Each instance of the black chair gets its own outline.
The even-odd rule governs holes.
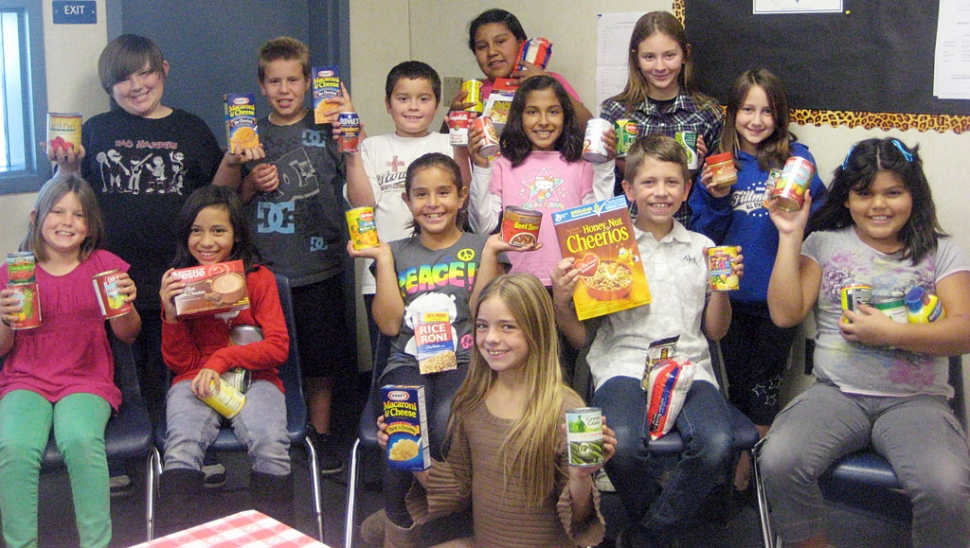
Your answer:
[[[889,462],[870,447],[844,456],[834,462],[819,480],[819,485],[826,500],[834,505],[863,513],[908,527],[912,520],[912,506]],[[755,448],[754,472],[761,525],[765,548],[772,548],[778,540],[773,531],[770,520],[770,507],[764,488],[763,479],[757,459],[761,446]],[[962,360],[960,356],[949,357],[949,381],[956,391],[951,403],[957,417],[963,422],[963,381]]]
[[[282,307],[290,337],[288,361],[279,369],[279,375],[284,387],[287,412],[287,431],[290,442],[294,445],[304,444],[308,454],[311,484],[318,537],[320,541],[324,541],[321,485],[318,461],[316,451],[307,434],[307,410],[303,390],[299,356],[289,279],[281,275],[275,275]],[[210,449],[219,452],[230,452],[247,451],[246,445],[236,437],[231,427],[224,424]],[[156,443],[158,448],[163,449],[166,435],[166,426],[164,418],[156,428]],[[155,482],[160,478],[162,462],[157,448],[155,451]],[[150,526],[150,539],[153,526]]]

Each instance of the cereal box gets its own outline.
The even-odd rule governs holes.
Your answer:
[[[237,260],[228,262],[197,266],[174,270],[173,274],[187,284],[182,293],[174,298],[177,318],[182,319],[204,315],[221,313],[248,308],[249,304],[244,267],[242,261]]]
[[[553,213],[553,219],[563,258],[573,257],[575,261],[573,267],[579,270],[580,278],[575,290],[573,299],[578,319],[583,320],[651,303],[651,298],[625,197],[619,196],[605,201],[584,205]]]
[[[224,94],[225,114],[228,145],[230,152],[234,153],[243,148],[256,148],[259,144],[254,94]]]
[[[420,471],[428,469],[431,463],[427,430],[427,416],[424,386],[414,386],[386,385],[382,387],[383,416],[388,437],[387,452],[389,468],[393,470]]]
[[[341,95],[339,72],[339,66],[312,67],[312,95],[315,123],[319,124],[328,123],[327,117],[332,114],[333,107],[327,103],[328,100],[337,97]]]

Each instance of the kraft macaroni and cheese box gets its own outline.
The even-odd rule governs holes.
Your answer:
[[[224,108],[227,134],[227,141],[230,152],[234,153],[243,148],[256,148],[259,144],[254,94],[224,94]]]
[[[339,72],[339,66],[312,67],[312,102],[314,111],[315,123],[319,124],[326,123],[327,118],[331,113],[334,107],[328,105],[326,101],[341,95]]]
[[[414,471],[422,471],[428,469],[431,463],[427,430],[427,417],[424,387],[418,386],[386,385],[382,389],[383,414],[389,439],[387,447],[388,467],[393,470]]]

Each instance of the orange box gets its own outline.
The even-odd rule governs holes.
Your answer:
[[[230,152],[235,153],[240,149],[257,147],[259,143],[254,94],[224,94],[225,105],[224,107],[227,132],[227,141]]]
[[[246,277],[242,260],[228,262],[196,266],[173,271],[173,275],[179,278],[187,284],[182,293],[174,298],[177,319],[182,319],[243,309],[250,307],[246,283]]]

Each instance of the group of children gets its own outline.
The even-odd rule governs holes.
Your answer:
[[[599,544],[605,530],[592,468],[567,465],[562,411],[584,403],[563,381],[560,344],[588,351],[593,405],[603,409],[605,467],[630,521],[617,538],[619,546],[668,546],[706,516],[730,488],[747,489],[751,463],[735,464],[727,405],[739,406],[766,437],[762,465],[774,520],[786,543],[824,547],[817,477],[840,455],[871,444],[889,459],[914,505],[914,543],[919,546],[965,546],[970,540],[970,467],[965,436],[949,408],[945,356],[970,352],[970,264],[939,228],[918,151],[894,139],[867,139],[851,149],[828,190],[816,174],[799,212],[764,201],[768,176],[792,155],[815,161],[788,130],[788,106],[781,81],[764,68],[747,71],[733,85],[725,111],[694,88],[689,46],[682,26],[669,12],[646,13],[632,29],[627,87],[601,106],[603,119],[633,119],[641,137],[623,158],[615,158],[615,132],[603,137],[609,160],[597,165],[582,160],[583,128],[590,114],[564,78],[514,58],[526,35],[515,15],[495,8],[469,24],[469,43],[490,88],[498,77],[519,80],[495,160],[481,154],[482,131],[470,131],[468,146],[452,147],[446,135],[429,129],[442,99],[440,78],[419,60],[400,63],[387,74],[385,102],[395,133],[362,138],[359,152],[340,153],[335,144],[336,112],[354,110],[348,92],[336,100],[329,124],[316,124],[305,104],[311,74],[306,46],[291,38],[272,39],[259,52],[259,86],[272,111],[259,121],[261,146],[223,153],[197,117],[160,103],[169,66],[151,40],[126,34],[109,44],[98,63],[102,82],[117,108],[85,123],[83,147],[47,151],[59,173],[41,189],[22,250],[34,250],[45,311],[41,328],[15,332],[9,328],[21,306],[10,290],[0,291],[0,356],[0,503],[5,541],[12,547],[36,544],[36,501],[39,464],[51,425],[70,470],[82,546],[104,546],[111,537],[103,427],[121,398],[113,384],[109,343],[88,281],[91,274],[114,268],[124,271],[118,287],[138,311],[109,322],[118,339],[135,344],[147,394],[166,395],[167,430],[161,492],[172,529],[199,520],[205,450],[218,432],[220,417],[202,401],[214,379],[234,366],[253,371],[246,407],[230,422],[252,455],[251,491],[256,508],[291,522],[292,492],[284,400],[278,369],[287,357],[289,336],[299,337],[313,434],[327,448],[334,377],[354,360],[345,344],[344,257],[367,259],[363,291],[382,384],[425,385],[433,466],[424,473],[385,471],[383,510],[365,520],[361,533],[371,545],[418,547],[427,520],[472,506],[472,529],[448,546],[570,546]],[[654,302],[580,323],[571,304],[579,273],[571,259],[563,259],[548,217],[535,244],[515,248],[493,233],[507,205],[552,212],[609,198],[618,187],[631,204],[637,243]],[[697,371],[675,423],[687,449],[663,487],[647,452],[646,395],[640,387],[650,342],[672,337]],[[245,266],[251,307],[233,316],[178,320],[171,300],[186,287],[169,269],[239,259]],[[899,324],[867,305],[843,314],[838,292],[846,282],[866,280],[876,293],[894,295],[916,285],[939,297],[947,316],[928,325]],[[816,383],[776,418],[779,387],[796,327],[812,309],[817,318]],[[448,310],[457,368],[421,375],[415,349],[415,319],[432,310]],[[739,180],[730,188],[714,185],[709,167],[691,172],[676,131],[696,132],[698,156],[732,151]],[[705,248],[724,243],[744,249],[733,266],[741,291],[711,292]],[[359,251],[345,241],[344,197],[352,207],[373,206],[381,243]],[[296,333],[286,333],[273,273],[293,279]],[[709,341],[721,341],[729,383],[729,400],[722,397],[711,362]],[[258,325],[263,340],[244,346],[230,346],[231,328]],[[450,102],[454,111],[469,107],[462,92]]]

